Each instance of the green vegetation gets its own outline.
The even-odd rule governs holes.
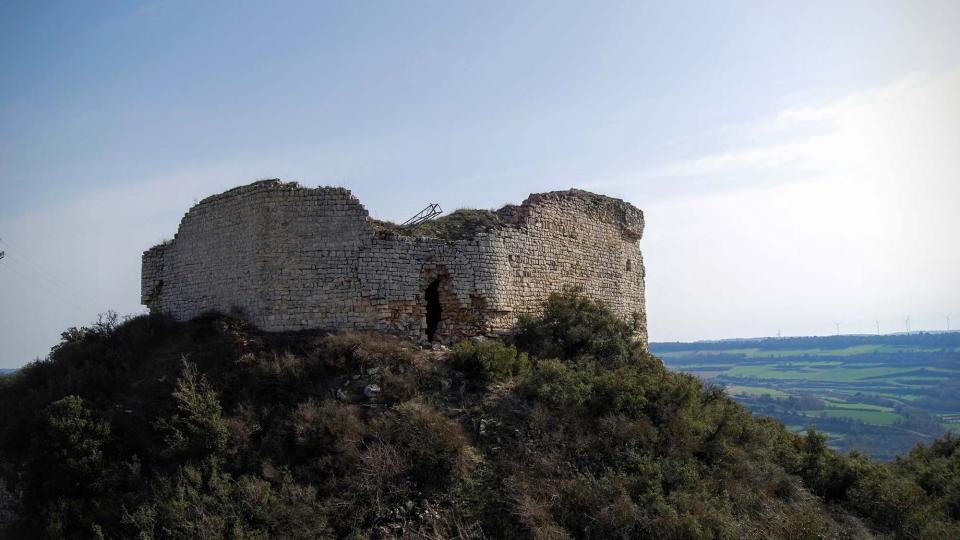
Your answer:
[[[761,387],[743,386],[736,385],[725,388],[730,395],[751,396],[761,396],[765,395],[780,398],[784,398],[788,397],[788,394],[774,389]]]
[[[958,431],[960,412],[960,356],[957,352],[960,333],[941,333],[882,336],[843,336],[725,341],[716,342],[651,344],[651,350],[663,357],[672,368],[697,375],[713,384],[720,385],[757,414],[772,416],[789,425],[816,426],[836,434],[829,442],[832,447],[844,450],[855,449],[883,459],[891,459],[910,450],[917,442],[931,442],[946,431]]]
[[[705,538],[948,538],[960,536],[960,444],[949,436],[889,464],[829,449],[826,436],[815,429],[800,437],[772,419],[757,419],[718,389],[671,370],[632,342],[632,327],[576,293],[551,297],[543,317],[522,321],[513,342],[465,342],[451,351],[425,351],[406,341],[381,335],[268,334],[236,320],[212,315],[183,324],[161,317],[138,317],[120,324],[109,318],[89,328],[67,330],[49,357],[0,380],[0,516],[15,514],[0,536],[15,538],[352,538]],[[827,408],[823,400],[806,400],[806,404]]]
[[[481,340],[475,343],[471,341],[463,341],[455,347],[451,356],[451,363],[457,369],[481,380],[500,380],[529,373],[531,366],[529,357],[527,353],[518,353],[516,347],[503,345],[500,341],[487,340]]]
[[[433,237],[448,240],[456,240],[473,238],[477,234],[503,225],[504,221],[498,213],[490,210],[470,209],[459,209],[453,212],[411,227],[407,227],[384,221],[372,221],[375,228],[380,234],[407,236],[418,236]]]
[[[885,411],[889,412],[894,410],[893,408],[863,403],[849,403],[838,400],[835,398],[824,399],[827,403],[828,408],[854,410],[881,411]]]
[[[483,232],[502,225],[503,221],[497,213],[489,210],[469,209],[459,209],[451,213],[426,222],[412,229],[412,234],[419,236],[428,236],[451,240],[473,238],[478,232]]]
[[[837,408],[818,411],[806,411],[806,414],[811,417],[824,417],[853,418],[869,424],[886,425],[891,425],[898,420],[902,420],[901,416],[892,412],[845,408]]]

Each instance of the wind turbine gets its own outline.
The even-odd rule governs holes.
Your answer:
[[[839,336],[840,334],[840,324],[839,322],[835,322],[836,330],[836,335]]]
[[[910,332],[910,318],[908,317],[903,321],[905,322],[905,326],[906,332]]]
[[[949,333],[950,329],[950,316],[948,313],[945,317],[946,321],[946,329]],[[2,252],[0,252],[0,258],[2,258]]]
[[[876,324],[876,328],[877,334],[879,337],[880,333],[880,327],[879,320],[876,320],[875,322]]]

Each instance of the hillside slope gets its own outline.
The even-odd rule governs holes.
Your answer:
[[[226,317],[212,315],[183,324],[161,317],[140,317],[119,324],[109,319],[90,328],[69,330],[48,358],[0,380],[0,464],[6,489],[0,493],[0,514],[10,538],[565,538],[957,538],[960,501],[957,442],[947,438],[891,466],[829,451],[822,435],[796,436],[774,421],[755,418],[719,390],[665,369],[661,362],[631,344],[631,329],[608,311],[575,294],[551,297],[543,318],[521,321],[512,345],[493,341],[466,342],[451,350],[423,350],[409,342],[381,335],[266,334]]]

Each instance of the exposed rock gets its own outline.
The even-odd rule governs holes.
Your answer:
[[[375,398],[380,394],[382,390],[379,384],[368,384],[364,389],[364,395],[369,398]]]

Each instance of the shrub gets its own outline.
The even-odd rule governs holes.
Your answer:
[[[391,444],[402,452],[406,461],[411,465],[409,471],[411,480],[422,487],[435,488],[449,485],[452,480],[461,476],[469,470],[471,458],[468,442],[459,424],[450,419],[429,405],[413,401],[404,403],[376,420],[373,425],[373,430],[386,442]]]
[[[359,454],[358,448],[365,432],[365,425],[359,417],[355,407],[338,403],[329,399],[319,403],[311,398],[297,406],[292,415],[292,428],[296,455],[301,458],[315,459],[324,458],[322,462],[325,466],[340,469],[347,467],[356,460]]]
[[[160,431],[165,433],[164,441],[167,445],[167,451],[172,454],[183,453],[190,457],[199,459],[211,455],[217,455],[225,449],[229,434],[228,426],[222,417],[222,410],[216,394],[207,382],[203,375],[196,372],[195,368],[187,363],[176,383],[176,388],[173,395],[177,405],[177,411],[171,418],[158,421],[157,426]]]
[[[348,333],[326,336],[317,341],[316,352],[326,365],[336,370],[359,371],[373,367],[392,367],[407,366],[411,364],[414,357],[412,344],[393,336],[379,334]]]
[[[16,521],[5,534],[13,538],[465,538],[866,538],[872,531],[886,538],[960,538],[960,441],[948,436],[890,465],[832,451],[819,433],[800,438],[772,419],[755,419],[716,388],[709,388],[690,376],[670,372],[633,342],[632,329],[608,310],[572,292],[552,297],[543,317],[521,322],[514,348],[495,341],[458,345],[445,365],[399,338],[377,335],[269,334],[212,314],[188,323],[150,316],[68,332],[49,360],[34,363],[0,384],[0,474],[15,502]],[[360,390],[375,381],[383,387],[377,399],[364,399]],[[517,384],[462,384],[464,378],[484,381],[515,378]]]
[[[486,340],[475,343],[465,339],[454,348],[451,360],[453,367],[482,380],[496,380],[525,375],[530,371],[530,362],[527,353],[518,353],[516,347],[506,345],[496,340]]]
[[[401,448],[388,442],[376,440],[368,444],[361,457],[355,476],[349,485],[354,492],[354,504],[372,504],[374,514],[382,514],[388,507],[401,501],[409,491],[407,480],[411,467],[411,463]]]
[[[56,537],[76,535],[97,521],[101,514],[97,498],[106,487],[107,464],[103,449],[109,444],[110,428],[108,422],[95,418],[79,396],[69,395],[51,404],[40,412],[39,432],[35,436],[24,478],[25,482],[23,497],[26,506],[40,509],[38,520],[48,536]]]
[[[312,488],[295,484],[288,474],[281,474],[272,482],[260,477],[245,475],[235,479],[216,468],[199,468],[190,465],[179,468],[173,475],[161,478],[151,485],[152,497],[132,511],[124,513],[124,524],[128,530],[128,537],[146,538],[261,539],[276,537],[306,539],[335,537],[327,526],[327,509],[320,504]]]
[[[543,402],[553,408],[568,409],[578,407],[590,400],[592,389],[592,382],[589,374],[582,370],[578,370],[559,360],[550,359],[537,362],[537,366],[521,384],[521,389],[529,398]]]
[[[43,423],[42,444],[38,445],[37,451],[42,454],[44,459],[49,461],[44,467],[60,467],[69,481],[63,487],[67,489],[79,487],[79,484],[87,482],[99,475],[103,460],[102,446],[106,443],[110,433],[110,426],[102,420],[94,419],[80,397],[71,395],[53,403],[42,412]]]
[[[566,360],[591,359],[607,367],[615,367],[628,362],[635,348],[635,327],[627,323],[605,306],[590,299],[577,289],[569,289],[564,292],[551,294],[546,302],[542,317],[520,317],[514,339],[515,343],[519,349],[537,357],[545,358],[554,357]]]

